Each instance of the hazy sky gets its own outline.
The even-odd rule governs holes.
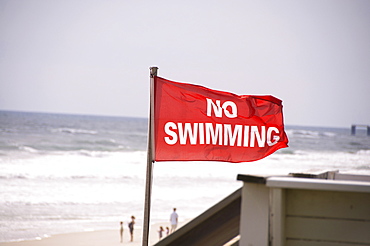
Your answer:
[[[0,0],[0,110],[8,110],[147,117],[149,102],[149,66],[159,66],[159,76],[175,81],[199,84],[214,89],[232,92],[237,94],[264,95],[273,95],[283,100],[285,124],[295,125],[349,127],[353,123],[370,124],[370,0],[254,0],[194,1],[158,0],[154,1],[126,0]]]

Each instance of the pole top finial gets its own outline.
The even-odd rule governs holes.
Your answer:
[[[150,67],[150,77],[152,78],[156,76],[157,76],[158,67]]]

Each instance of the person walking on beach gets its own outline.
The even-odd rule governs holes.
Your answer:
[[[133,242],[133,234],[135,221],[135,217],[133,216],[131,216],[131,220],[132,219],[130,223],[128,225],[130,232],[130,241]]]
[[[161,240],[162,239],[164,230],[162,226],[160,226],[160,228],[158,232],[159,232],[159,240]]]
[[[173,211],[170,217],[171,227],[171,233],[175,231],[177,227],[178,221],[178,214],[176,212],[176,208],[173,208]]]
[[[124,230],[123,226],[123,222],[121,220],[120,225],[120,240],[121,244],[123,241],[123,234]]]

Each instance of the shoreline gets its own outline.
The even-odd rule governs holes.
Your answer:
[[[142,228],[140,227],[134,229],[134,241],[130,242],[129,230],[125,228],[123,235],[123,243],[120,242],[120,238],[119,227],[115,230],[88,231],[82,232],[75,232],[63,234],[58,234],[48,237],[40,239],[29,240],[8,242],[1,242],[0,245],[9,246],[51,246],[49,245],[58,246],[63,246],[67,245],[74,246],[117,246],[121,245],[140,246],[142,245]],[[151,225],[149,233],[149,245],[153,245],[159,241],[159,235],[158,231],[160,226],[167,227],[167,225],[170,229],[170,222],[162,222]],[[179,222],[178,229],[184,225],[191,220],[188,220],[184,222]]]

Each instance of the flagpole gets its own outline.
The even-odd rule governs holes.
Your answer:
[[[147,161],[146,184],[145,197],[144,212],[143,231],[142,246],[149,246],[149,238],[150,220],[151,198],[152,184],[152,180],[153,174],[152,173],[154,158],[153,159],[154,139],[154,82],[154,77],[157,76],[157,72],[158,68],[156,67],[150,67],[150,105],[148,133]]]

